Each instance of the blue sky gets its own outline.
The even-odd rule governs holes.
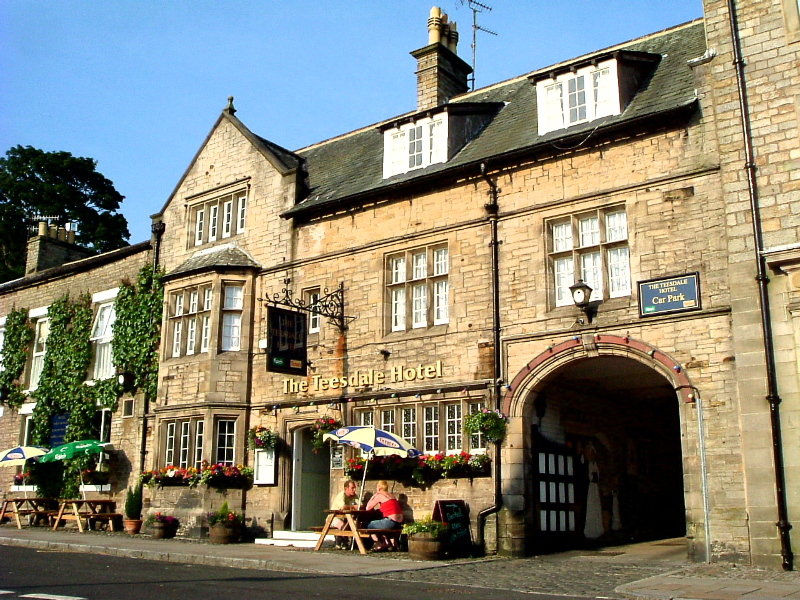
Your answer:
[[[232,94],[239,118],[254,132],[292,150],[415,109],[415,61],[408,53],[427,44],[426,20],[431,5],[441,6],[460,30],[459,55],[471,64],[472,17],[467,0],[354,0],[345,1],[211,0],[3,0],[0,4],[0,154],[18,144],[94,158],[100,170],[126,198],[120,211],[128,218],[132,244],[150,237],[150,215],[159,211]],[[701,0],[481,0],[493,9],[478,14],[478,24],[500,35],[478,32],[476,88],[703,16]]]

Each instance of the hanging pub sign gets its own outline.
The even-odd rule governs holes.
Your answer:
[[[268,338],[267,355],[267,371],[297,375],[307,375],[307,314],[270,306],[267,312]]]
[[[640,317],[644,317],[672,313],[696,310],[701,309],[699,278],[699,273],[692,273],[669,278],[661,278],[638,282]]]

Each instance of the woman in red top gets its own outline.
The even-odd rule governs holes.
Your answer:
[[[381,511],[383,518],[369,522],[367,526],[370,529],[397,529],[402,526],[403,518],[403,512],[399,501],[392,494],[388,492],[388,484],[386,480],[381,480],[377,482],[375,494],[371,497],[366,507],[367,510],[379,509]],[[385,536],[373,534],[371,537],[376,542],[372,549],[375,551],[384,551],[390,549],[396,549],[395,541],[390,542]]]

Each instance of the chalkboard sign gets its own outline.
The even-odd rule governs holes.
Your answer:
[[[464,500],[439,500],[434,503],[433,519],[446,523],[448,527],[446,540],[447,552],[449,556],[467,556],[471,554],[472,546],[468,509]]]

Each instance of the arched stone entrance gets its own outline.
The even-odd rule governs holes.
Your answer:
[[[662,352],[638,340],[618,336],[597,335],[571,338],[542,352],[516,375],[504,400],[504,412],[510,415],[519,444],[506,444],[503,462],[517,465],[504,482],[504,496],[509,499],[500,532],[500,550],[515,555],[545,552],[593,545],[621,543],[685,536],[686,528],[683,479],[682,416],[684,401],[692,400],[692,388],[680,365]],[[524,539],[502,539],[505,532],[524,532]]]

